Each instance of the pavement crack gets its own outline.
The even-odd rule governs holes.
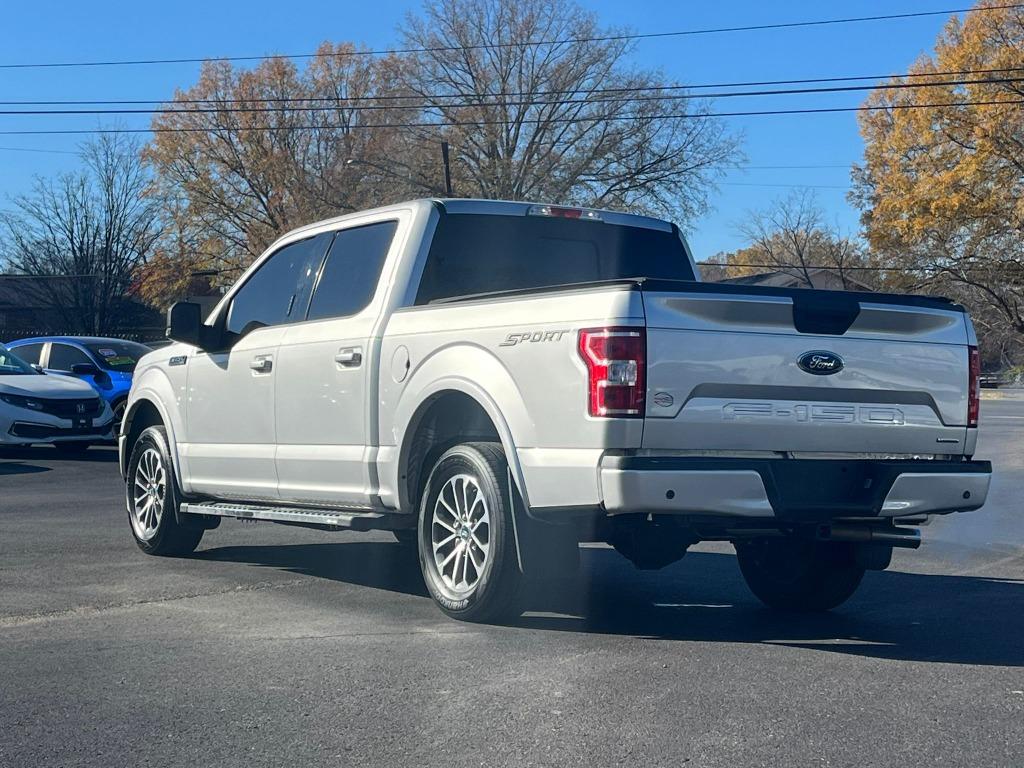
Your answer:
[[[85,605],[54,611],[11,615],[0,618],[0,629],[18,627],[32,624],[71,619],[86,618],[113,611],[171,603],[177,601],[231,594],[290,588],[310,583],[307,579],[295,579],[283,582],[262,582],[244,585],[238,585],[216,590],[199,590],[160,597],[126,601],[101,605]]]

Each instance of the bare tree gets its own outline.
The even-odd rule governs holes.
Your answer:
[[[27,281],[26,290],[34,291],[73,331],[99,333],[118,327],[119,313],[136,269],[147,259],[161,231],[156,203],[145,195],[150,181],[139,156],[139,146],[133,139],[106,133],[82,147],[83,170],[59,176],[54,180],[37,178],[30,194],[13,199],[14,210],[0,215],[0,223],[5,231],[2,255],[9,271],[45,279]]]
[[[707,209],[707,195],[723,167],[738,160],[737,140],[728,134],[722,123],[706,115],[708,105],[690,100],[682,90],[668,90],[660,72],[639,70],[629,63],[630,42],[611,38],[619,30],[600,28],[594,15],[574,3],[557,0],[427,0],[423,14],[407,17],[405,46],[424,50],[407,59],[405,85],[427,105],[427,115],[445,128],[421,128],[414,134],[428,159],[442,137],[454,147],[454,190],[457,195],[505,199],[530,199],[610,207],[672,216],[685,224]]]
[[[813,193],[808,190],[800,190],[762,210],[750,213],[747,220],[740,224],[739,230],[751,242],[748,247],[724,256],[721,260],[724,265],[760,265],[797,277],[808,287],[813,286],[812,273],[816,266],[836,271],[844,289],[850,289],[854,275],[859,283],[864,283],[863,271],[856,268],[866,266],[865,252],[857,241],[840,233],[836,227],[828,225]],[[739,273],[755,271],[748,267],[742,267]]]

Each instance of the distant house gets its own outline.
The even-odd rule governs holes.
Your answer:
[[[211,278],[218,274],[216,270],[194,271],[186,288],[186,293],[180,300],[200,304],[202,316],[205,320],[223,297],[223,290],[213,285]]]
[[[809,287],[802,271],[795,270],[789,271],[772,271],[739,277],[722,279],[716,282],[746,285],[768,286],[792,288],[810,288],[829,290],[844,290],[844,284],[837,270],[815,268],[807,270],[807,275],[811,283]],[[872,287],[846,274],[846,290],[867,291],[874,291]]]
[[[0,329],[28,328],[49,328],[62,323],[60,314],[32,284],[34,280],[24,277],[0,276]],[[9,339],[9,334],[0,330],[0,340]]]
[[[73,296],[75,287],[70,277],[38,278],[23,276],[0,275],[0,341],[8,341],[33,335],[78,335],[92,330],[72,326],[56,304],[61,295]],[[130,297],[123,297],[116,309],[118,320],[117,329],[105,329],[108,334],[144,340],[163,336],[164,315]],[[44,288],[42,279],[48,280]]]

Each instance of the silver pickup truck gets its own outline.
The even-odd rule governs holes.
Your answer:
[[[660,568],[683,557],[689,546],[705,539],[730,541],[750,589],[767,605],[786,610],[826,610],[852,595],[867,569],[887,568],[894,547],[917,547],[929,516],[979,509],[985,501],[992,467],[974,459],[978,413],[978,358],[972,326],[962,307],[937,298],[700,283],[690,251],[674,224],[641,216],[527,203],[461,200],[419,200],[312,224],[282,237],[246,271],[204,322],[198,304],[178,303],[169,311],[168,336],[177,342],[144,357],[137,367],[119,442],[131,530],[141,550],[158,556],[187,554],[225,517],[266,520],[321,529],[389,530],[418,556],[429,593],[449,616],[488,621],[521,610],[528,586],[543,585],[577,567],[580,541],[607,542],[640,568]]]

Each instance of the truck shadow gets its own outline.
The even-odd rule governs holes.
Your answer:
[[[825,614],[782,614],[765,608],[748,592],[732,554],[691,553],[678,565],[654,574],[634,571],[628,564],[616,562],[616,554],[606,550],[588,553],[579,586],[557,592],[518,622],[523,626],[541,629],[630,635],[641,638],[717,642],[760,643],[899,660],[1015,666],[1024,666],[1024,644],[1019,639],[1024,631],[1024,581],[965,576],[921,574],[892,571],[868,573],[859,591],[843,606]]]
[[[827,614],[780,614],[764,608],[747,590],[732,554],[689,553],[683,561],[659,572],[639,572],[611,550],[584,549],[580,576],[570,582],[552,582],[529,602],[526,614],[508,626],[534,630],[634,636],[640,639],[767,644],[897,660],[1024,667],[1024,581],[967,576],[914,574],[896,571],[869,573],[857,594],[841,608]],[[342,544],[224,547],[198,553],[204,559],[246,563],[427,598],[416,557],[398,545],[384,542],[350,542]]]
[[[352,541],[344,543],[217,547],[199,551],[193,556],[200,559],[240,563],[273,568],[293,573],[421,597],[429,598],[415,553],[393,542]]]

